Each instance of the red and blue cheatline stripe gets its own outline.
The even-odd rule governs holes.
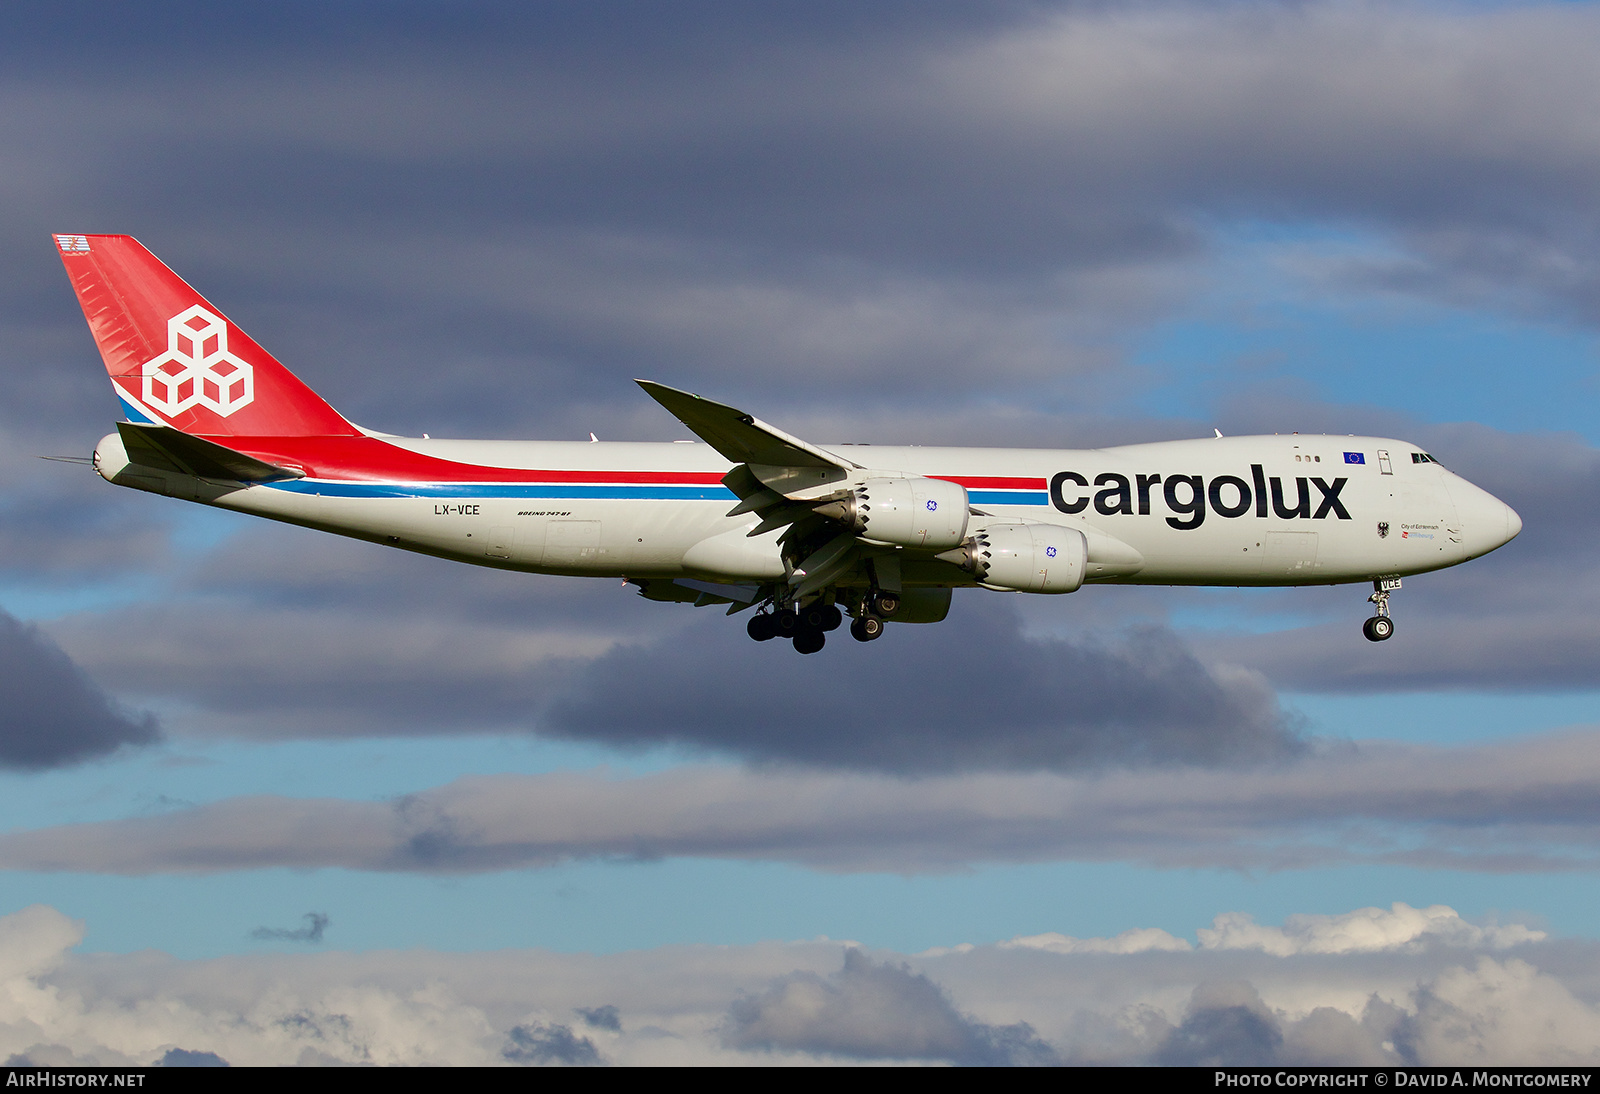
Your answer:
[[[331,497],[362,498],[545,499],[700,500],[734,501],[736,496],[715,476],[715,484],[593,483],[579,481],[469,482],[396,483],[341,481],[309,478],[268,483],[269,488],[304,494]],[[623,477],[632,478],[645,473],[623,473]],[[544,474],[534,473],[532,478],[543,479]]]
[[[616,470],[558,470],[504,467],[462,463],[408,450],[373,437],[217,438],[258,459],[303,470],[305,478],[264,484],[273,489],[311,495],[356,498],[461,498],[732,501],[735,497],[722,482],[723,472]],[[973,505],[1047,505],[1048,497],[1044,478],[995,476],[934,476],[966,487]]]
[[[963,486],[968,492],[969,502],[974,505],[1033,505],[1042,506],[1048,504],[1048,496],[1045,479],[1030,477],[1011,477],[931,476]]]

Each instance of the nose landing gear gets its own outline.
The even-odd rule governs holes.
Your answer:
[[[1374,579],[1374,592],[1367,598],[1375,607],[1375,615],[1363,623],[1363,634],[1369,641],[1380,642],[1389,639],[1394,631],[1394,625],[1390,615],[1389,600],[1391,593],[1401,588],[1401,579],[1397,577]]]

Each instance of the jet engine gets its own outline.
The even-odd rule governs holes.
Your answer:
[[[966,535],[969,515],[967,491],[959,485],[935,478],[871,478],[844,495],[815,506],[813,511],[844,524],[862,538],[879,543],[943,550],[960,545]]]
[[[960,548],[940,555],[941,559],[955,563],[972,574],[982,586],[994,589],[1039,593],[1071,593],[1083,584],[1087,563],[1087,541],[1081,531],[1048,524],[988,523],[975,528]]]

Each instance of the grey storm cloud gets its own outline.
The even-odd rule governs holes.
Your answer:
[[[862,647],[840,631],[820,658],[748,641],[741,617],[647,602],[616,584],[478,570],[299,531],[262,530],[191,561],[170,603],[83,614],[51,625],[59,640],[108,684],[142,699],[177,699],[206,709],[196,731],[280,737],[513,730],[641,747],[672,743],[749,758],[906,771],[1080,767],[1108,763],[1255,763],[1291,756],[1303,745],[1289,717],[1259,678],[1236,667],[1207,666],[1166,629],[1146,626],[1103,642],[1028,637],[1001,594],[965,590],[951,619],[937,626],[898,626],[881,642]]]
[[[1594,869],[1599,860],[1596,764],[1600,735],[1591,731],[1527,739],[1494,747],[1340,746],[1282,764],[1251,769],[1141,769],[1080,775],[998,774],[913,779],[817,772],[688,767],[626,779],[597,774],[471,777],[385,803],[250,795],[161,814],[0,834],[0,869],[141,875],[283,868],[458,874],[544,867],[575,860],[652,860],[680,856],[794,863],[828,871],[946,872],[994,862],[1126,860],[1157,866],[1289,869],[1360,863],[1507,873]]]
[[[722,619],[709,620],[652,647],[618,646],[573,674],[542,720],[546,731],[621,745],[672,743],[721,749],[749,758],[904,771],[996,769],[1066,769],[1104,763],[1255,763],[1288,757],[1302,747],[1271,692],[1245,671],[1208,669],[1170,631],[1135,629],[1114,646],[1024,636],[1014,613],[980,592],[969,592],[952,618],[937,626],[904,626],[866,648],[834,639],[842,649],[803,659],[773,644],[757,644]]]
[[[6,181],[8,250],[34,257],[3,274],[0,321],[28,332],[55,376],[94,362],[43,233],[68,228],[135,231],[357,419],[395,430],[626,435],[657,429],[624,382],[647,362],[665,379],[808,410],[859,401],[936,410],[973,403],[1081,405],[1122,378],[1106,337],[1143,323],[1192,285],[1218,227],[1240,217],[1363,224],[1396,244],[1406,268],[1346,271],[1354,283],[1430,296],[1498,284],[1500,304],[1593,318],[1599,233],[1590,198],[1600,171],[1591,131],[1600,84],[1588,59],[1600,28],[1594,11],[1569,5],[1450,8],[1243,4],[1099,5],[768,5],[734,16],[725,6],[475,5],[445,20],[417,9],[290,6],[288,14],[173,5],[152,19],[111,20],[90,34],[68,13],[9,7],[0,136],[18,157]],[[189,50],[182,64],[142,64],[180,38]],[[70,401],[42,397],[27,409],[63,419]],[[55,42],[80,59],[69,71],[48,63]],[[526,378],[527,398],[507,398],[508,378]]]
[[[1001,1027],[985,1024],[959,1013],[943,990],[926,976],[912,971],[907,965],[878,964],[857,949],[847,949],[842,970],[826,978],[803,972],[788,976],[761,993],[737,1000],[730,1009],[724,1036],[729,1045],[742,1049],[764,1049],[861,1059],[923,1059],[978,1066],[1026,1064],[1048,1065],[1058,1062],[1055,1053],[1026,1022]]]
[[[0,765],[20,770],[56,767],[110,754],[123,746],[153,743],[160,736],[155,720],[149,715],[132,715],[122,710],[47,636],[0,609],[0,729]]]
[[[0,573],[15,581],[58,587],[75,583],[137,580],[136,576],[160,571],[170,560],[168,531],[162,519],[172,511],[139,503],[140,499],[115,496],[120,493],[83,467],[37,464],[45,469],[24,486],[0,492]],[[97,437],[87,438],[78,455],[87,455]]]

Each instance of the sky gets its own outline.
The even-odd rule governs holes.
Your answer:
[[[0,10],[0,363],[11,395],[0,403],[0,1059],[47,1064],[1600,1063],[1600,321],[1600,6],[1586,3],[623,3],[12,3]],[[487,438],[681,440],[686,432],[631,382],[643,376],[735,405],[813,441],[1065,448],[1291,430],[1404,437],[1517,509],[1525,531],[1494,555],[1404,583],[1391,642],[1363,641],[1366,587],[1243,590],[1088,587],[1066,598],[960,593],[946,622],[798,658],[714,611],[644,601],[618,583],[479,570],[112,487],[82,467],[36,456],[87,456],[119,412],[49,233],[132,233],[353,421],[391,433]]]

